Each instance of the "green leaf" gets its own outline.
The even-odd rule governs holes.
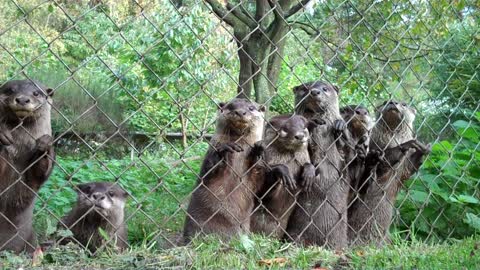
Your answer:
[[[246,234],[242,234],[240,237],[240,243],[245,251],[248,252],[250,252],[254,250],[254,241],[251,240]]]
[[[428,193],[421,191],[413,190],[411,191],[410,191],[408,196],[414,201],[419,202],[420,202],[424,203],[427,199],[429,195]]]
[[[468,213],[467,212],[466,217],[464,220],[465,223],[476,230],[480,230],[480,217],[472,213]]]
[[[468,195],[458,195],[457,197],[458,201],[463,202],[461,203],[466,203],[479,204],[480,202],[478,199],[472,196]]]

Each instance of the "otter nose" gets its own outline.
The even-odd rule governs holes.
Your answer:
[[[105,199],[105,195],[103,193],[97,192],[92,194],[93,199],[99,201]]]
[[[15,97],[15,102],[18,104],[23,106],[29,103],[30,103],[30,99],[27,97],[17,97],[16,99]]]
[[[311,91],[311,95],[316,96],[318,96],[320,94],[320,90],[316,89],[312,89]]]
[[[305,135],[303,134],[297,134],[293,137],[298,140],[303,140],[305,137]]]
[[[246,110],[235,110],[235,113],[236,115],[241,117],[246,115],[247,111],[246,113]]]
[[[354,113],[361,115],[366,115],[369,113],[364,109],[358,109],[354,111],[356,112]]]
[[[394,105],[398,105],[398,102],[393,101],[389,101],[388,105],[389,104]]]

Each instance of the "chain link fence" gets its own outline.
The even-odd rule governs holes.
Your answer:
[[[326,244],[331,247],[346,247],[345,243],[332,244],[353,228],[349,211],[359,201],[366,205],[367,217],[348,242],[355,242],[363,229],[385,240],[388,233],[395,242],[417,238],[433,241],[467,237],[480,228],[479,81],[479,4],[474,1],[334,1],[321,0],[197,1],[180,0],[86,1],[26,1],[10,0],[1,2],[0,51],[2,95],[0,182],[0,226],[13,233],[0,233],[3,249],[22,241],[27,249],[34,249],[36,244],[75,242],[92,252],[114,241],[119,247],[152,246],[165,248],[183,245],[183,231],[186,218],[198,226],[197,232],[210,233],[213,227],[226,234],[248,231],[255,211],[264,211],[278,235],[308,244]],[[6,112],[13,108],[8,97],[20,91],[6,82],[23,78],[51,107],[51,131],[56,156],[49,150],[38,156],[20,157],[15,147],[27,144],[36,149],[41,135],[51,133],[46,125],[44,133],[30,130],[28,116],[12,121]],[[355,141],[356,145],[342,144],[345,137],[355,133],[354,119],[345,117],[347,127],[337,126],[338,117],[329,118],[308,105],[321,89],[339,97],[340,107],[354,105],[343,114],[364,115],[368,110],[373,122],[363,121],[364,128],[385,125],[396,135],[408,121],[405,111],[415,112],[417,118],[403,139],[390,137],[383,147],[376,144],[375,137]],[[277,115],[297,113],[308,120],[293,118],[267,124],[265,135],[253,139],[245,133],[226,141],[225,136],[215,137],[217,117],[228,113],[260,115],[265,122]],[[292,137],[284,123],[309,131],[301,135],[303,141],[310,136],[307,161],[295,155],[281,162],[271,153]],[[305,163],[312,163],[316,168],[317,194],[303,191],[307,177]],[[399,125],[392,128],[382,113],[391,109],[405,113]],[[244,110],[225,103],[238,95],[256,103]],[[38,241],[34,242],[26,233],[30,224],[18,216],[33,210],[33,225]],[[45,169],[53,161],[54,169],[41,187],[34,186],[41,178],[35,168]],[[368,178],[352,176],[350,171],[359,174],[376,157],[377,161]],[[14,197],[27,198],[27,193],[36,197],[34,206],[20,206]],[[266,155],[250,156],[257,149],[254,143],[264,137]],[[412,148],[428,157],[425,162],[412,159]],[[276,162],[298,171],[287,177]],[[280,182],[261,184],[257,177],[264,175]],[[293,238],[289,226],[306,223]],[[322,218],[333,219],[330,228],[319,228]],[[240,166],[239,156],[253,162],[248,169]],[[207,203],[209,211],[204,211],[201,196],[212,196]],[[187,211],[193,193],[201,197],[191,201],[196,212]],[[214,159],[215,164],[202,164],[207,153]],[[403,149],[401,144],[410,140],[421,142]],[[28,102],[14,98],[14,104],[35,103],[37,96]],[[63,219],[74,207],[78,197],[81,202],[72,215]],[[320,186],[333,176],[335,181],[327,188]],[[219,181],[218,170],[225,172],[224,183]],[[305,209],[313,201],[318,204],[315,209]],[[291,183],[299,185],[298,190],[286,188]],[[311,240],[310,233],[325,240]],[[374,187],[380,187],[375,196],[370,193]],[[85,222],[103,228],[93,230]],[[355,165],[360,154],[363,165]],[[224,148],[226,142],[239,144]],[[107,220],[92,217],[95,213]],[[326,207],[334,212],[324,213]],[[365,147],[358,153],[358,145]]]

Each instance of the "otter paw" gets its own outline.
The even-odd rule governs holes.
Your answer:
[[[367,155],[367,146],[363,144],[357,144],[355,148],[355,150],[357,157],[361,159],[365,159]]]
[[[286,187],[291,190],[295,190],[297,188],[295,180],[290,176],[289,168],[282,164],[278,164],[280,165],[275,165],[272,169],[272,173],[274,174],[276,178],[280,179],[282,185]]]
[[[338,119],[337,121],[336,119],[333,126],[335,131],[339,132],[343,132],[346,129],[347,125],[345,121],[341,119]]]
[[[312,119],[308,121],[308,123],[307,127],[309,130],[310,131],[314,130],[315,128],[319,126],[327,124],[326,123],[326,121],[322,119]]]
[[[304,191],[308,192],[313,189],[312,188],[316,180],[316,177],[315,168],[312,164],[308,163],[304,165],[303,170],[302,176],[303,180],[303,187]]]
[[[52,136],[48,135],[44,135],[42,136],[36,140],[36,147],[39,152],[46,152],[52,147],[53,143],[54,140]]]
[[[263,155],[265,150],[265,146],[260,142],[256,142],[252,148],[251,150],[251,154],[255,157],[258,158]]]
[[[220,145],[221,146],[217,147],[217,152],[223,155],[228,153],[241,152],[243,151],[243,148],[239,145],[235,143],[229,143],[231,142]]]
[[[7,130],[4,130],[0,131],[0,145],[7,146],[13,144],[14,142],[11,132]]]

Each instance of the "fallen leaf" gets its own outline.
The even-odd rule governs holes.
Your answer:
[[[365,254],[366,253],[362,250],[358,250],[356,253],[357,256],[363,257]]]
[[[32,267],[37,267],[41,265],[42,264],[43,256],[43,252],[41,247],[37,247],[34,252],[33,254],[32,261]]]
[[[274,258],[272,259],[263,259],[258,262],[259,265],[262,266],[267,266],[278,265],[281,267],[285,266],[288,260],[285,258]]]

